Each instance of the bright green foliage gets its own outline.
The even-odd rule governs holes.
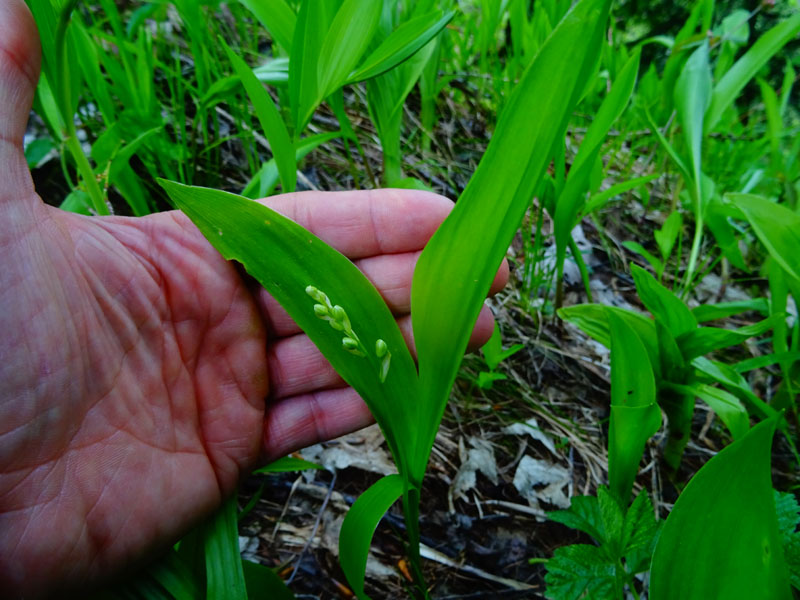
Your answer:
[[[620,504],[627,504],[646,442],[661,426],[661,413],[656,401],[656,391],[654,375],[645,347],[633,328],[613,312],[609,311],[608,316],[611,344],[611,412],[608,443],[609,483],[611,492]]]
[[[482,389],[491,389],[494,382],[507,379],[506,375],[497,371],[497,369],[501,362],[512,356],[524,348],[524,344],[515,344],[506,349],[502,349],[502,336],[500,332],[499,325],[496,323],[491,337],[481,349],[485,361],[489,369],[488,371],[482,371],[478,374],[477,385]]]
[[[364,591],[364,576],[370,543],[375,530],[382,517],[404,492],[405,483],[401,475],[390,475],[382,478],[361,495],[353,505],[342,525],[339,544],[340,564],[357,598],[368,598]]]
[[[725,598],[735,599],[768,598],[778,600],[791,598],[787,571],[782,549],[770,476],[770,449],[777,418],[773,418],[758,425],[742,438],[727,447],[709,461],[691,480],[678,499],[663,527],[653,555],[650,594],[653,600]]]
[[[648,569],[650,559],[659,529],[650,500],[646,492],[641,492],[625,512],[606,487],[600,487],[597,496],[577,496],[572,498],[570,509],[547,513],[549,518],[587,534],[596,540],[597,546],[575,544],[556,549],[553,558],[547,561],[546,597],[552,600],[571,600],[583,597],[600,599],[623,598],[623,592],[626,586],[632,586],[634,576]]]
[[[701,398],[717,413],[735,437],[742,435],[749,426],[749,416],[742,402],[748,403],[753,411],[761,417],[773,416],[775,411],[755,395],[741,376],[728,367],[702,358],[705,354],[740,343],[751,337],[762,334],[778,323],[781,317],[775,316],[735,330],[711,327],[699,327],[697,318],[681,300],[642,269],[633,264],[632,269],[638,293],[644,305],[653,315],[653,320],[622,309],[592,305],[582,305],[561,309],[558,314],[607,347],[612,346],[611,318],[621,317],[628,336],[635,334],[646,352],[656,385],[658,404],[668,417],[669,432],[663,456],[672,469],[676,469],[689,438],[695,398]],[[745,310],[751,306],[746,303],[735,310]],[[721,384],[725,389],[714,388],[711,384]],[[639,359],[636,366],[646,366]]]
[[[798,528],[800,524],[800,506],[795,496],[790,493],[775,491],[775,498],[779,532],[787,565],[789,569],[790,580],[793,587],[800,591],[800,532]]]

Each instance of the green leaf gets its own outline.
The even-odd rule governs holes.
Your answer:
[[[679,497],[663,527],[654,552],[650,578],[650,599],[655,600],[706,600],[710,598],[742,599],[763,598],[790,600],[791,594],[778,531],[775,505],[770,477],[771,444],[776,422],[774,418],[758,424],[746,435],[722,450],[697,472]]]
[[[732,194],[725,195],[744,215],[753,228],[756,235],[774,260],[779,263],[789,276],[800,281],[800,269],[797,265],[797,258],[800,254],[800,215],[781,205],[775,203],[763,197],[750,194]]]
[[[753,45],[725,74],[714,88],[710,104],[706,112],[704,129],[707,133],[716,125],[724,112],[735,100],[743,88],[778,51],[788,42],[794,38],[800,30],[800,13],[796,13],[786,20],[780,23],[761,36]]]
[[[294,600],[295,596],[276,572],[272,569],[260,564],[247,560],[242,560],[243,570],[249,600]]]
[[[324,466],[315,463],[291,456],[287,456],[279,459],[254,471],[253,474],[266,473],[274,473],[300,471],[310,469],[325,470]]]
[[[659,177],[659,174],[653,174],[627,180],[613,185],[601,192],[596,193],[590,197],[581,211],[581,218],[582,218],[600,209],[616,197],[641,186]]]
[[[638,49],[625,64],[597,112],[582,142],[577,155],[571,166],[566,185],[557,199],[554,217],[554,234],[557,251],[557,261],[560,273],[566,253],[567,244],[579,213],[582,208],[589,185],[589,176],[600,152],[601,146],[614,122],[618,119],[628,104],[636,81],[640,59],[640,52]]]
[[[236,514],[236,496],[226,500],[220,509],[204,526],[204,539],[207,589],[206,596],[209,600],[216,599],[225,600],[248,599],[238,541],[238,528]]]
[[[224,192],[179,184],[161,180],[161,184],[175,203],[192,221],[226,259],[238,261],[287,311],[300,328],[304,330],[337,371],[364,399],[381,427],[398,465],[402,467],[406,461],[399,449],[414,446],[418,399],[416,369],[403,337],[390,311],[373,285],[347,258],[295,223],[257,202]],[[314,314],[314,301],[305,291],[310,284],[327,294],[332,303],[344,307],[354,330],[367,350],[366,356],[357,356],[343,349],[343,335]],[[378,339],[384,340],[392,357],[386,381],[381,381],[382,360],[372,352]]]
[[[622,246],[631,251],[643,257],[650,265],[659,277],[664,268],[664,263],[658,258],[650,252],[639,243],[634,241],[623,241]]]
[[[241,4],[248,8],[268,31],[274,40],[286,53],[291,49],[297,17],[285,0],[239,0]]]
[[[504,350],[502,347],[502,336],[497,322],[495,322],[493,333],[491,337],[481,349],[481,351],[487,364],[491,370],[495,370],[501,362],[518,352],[525,347],[521,344],[516,344]]]
[[[294,192],[296,185],[296,172],[295,149],[284,122],[270,95],[243,59],[236,55],[224,41],[220,40],[227,54],[229,59],[242,83],[253,106],[260,124],[269,142],[279,173],[284,192]]]
[[[692,169],[693,183],[698,187],[701,180],[701,165],[702,155],[703,125],[704,116],[710,102],[712,85],[709,63],[709,43],[705,41],[692,54],[683,69],[676,83],[674,94],[674,102],[677,113],[678,119],[683,129],[683,133]]]
[[[781,539],[785,557],[790,573],[790,580],[793,587],[800,590],[800,531],[796,531],[800,523],[800,507],[796,498],[791,493],[774,491],[779,532]]]
[[[318,78],[318,65],[322,44],[330,23],[328,11],[333,3],[303,0],[298,11],[290,53],[289,76],[288,86],[294,139],[298,139],[323,97],[319,91]]]
[[[767,315],[769,311],[769,305],[766,298],[754,298],[749,300],[734,301],[715,304],[706,304],[700,305],[691,310],[693,314],[699,323],[722,319],[746,312],[753,311],[761,313],[763,315]]]
[[[704,357],[697,357],[691,361],[691,365],[704,375],[719,383],[733,393],[737,394],[742,398],[763,418],[773,417],[777,414],[775,410],[753,393],[744,377],[738,372],[726,364],[709,360]]]
[[[635,332],[646,348],[650,362],[656,372],[656,377],[660,378],[659,353],[659,346],[654,321],[643,315],[626,309],[598,304],[582,304],[559,309],[557,314],[563,320],[573,324],[595,340],[610,349],[611,344],[610,329],[608,321],[608,312],[613,312],[625,321]]]
[[[169,593],[170,597],[179,600],[193,600],[201,596],[202,592],[188,565],[183,562],[178,554],[174,549],[170,549],[166,555],[148,567],[145,572],[146,576],[151,577],[156,581]]]
[[[394,474],[382,478],[361,494],[348,512],[342,524],[339,539],[339,558],[342,569],[355,595],[361,599],[369,599],[364,590],[364,580],[369,548],[373,536],[379,522],[392,505],[403,494],[404,482],[400,475]]]
[[[689,385],[669,384],[669,387],[683,394],[691,394],[703,400],[720,418],[736,440],[746,434],[750,427],[748,413],[737,397],[727,391],[699,382],[695,382]]]
[[[455,13],[451,11],[447,13],[437,10],[412,18],[398,26],[358,67],[348,78],[346,83],[351,84],[375,77],[393,68],[414,54],[440,32],[453,17]]]
[[[509,99],[481,163],[449,216],[428,243],[417,264],[412,285],[413,327],[420,365],[420,389],[424,397],[419,417],[419,443],[413,473],[415,480],[420,479],[424,471],[440,419],[471,331],[492,281],[550,159],[550,150],[563,134],[572,110],[593,73],[604,33],[609,7],[609,0],[582,0],[570,10],[545,43],[525,73]],[[531,119],[529,106],[535,106],[537,118]]]
[[[614,565],[607,560],[602,549],[596,546],[581,544],[574,544],[556,549],[553,556],[547,563],[547,572],[545,576],[546,590],[545,597],[552,600],[573,600],[579,598],[588,598],[607,599],[615,597],[616,572]]]
[[[662,227],[653,233],[663,260],[666,261],[670,255],[677,239],[681,231],[682,221],[681,213],[676,210],[671,213],[664,223]]]
[[[661,320],[673,335],[676,338],[685,333],[697,329],[697,321],[688,308],[676,295],[661,284],[645,270],[631,263],[631,269],[639,296],[645,306],[657,320]]]
[[[619,503],[626,506],[639,467],[646,442],[661,426],[661,413],[656,403],[656,390],[653,370],[648,357],[648,353],[635,331],[621,318],[610,310],[608,316],[611,341],[611,414],[608,445],[609,487]]]
[[[694,357],[702,356],[716,350],[738,344],[750,338],[761,334],[772,328],[778,320],[784,318],[782,315],[775,315],[754,324],[733,330],[709,327],[703,327],[688,331],[678,336],[676,340],[686,361],[691,361]]]
[[[600,512],[600,506],[596,497],[588,496],[575,496],[570,499],[570,507],[567,509],[548,512],[547,515],[548,519],[561,523],[569,527],[583,532],[595,539],[602,542],[605,538],[605,530]]]
[[[326,97],[344,84],[348,79],[349,75],[363,55],[377,28],[381,13],[382,2],[375,0],[345,0],[336,15],[321,48],[318,64],[318,92],[320,100]]]

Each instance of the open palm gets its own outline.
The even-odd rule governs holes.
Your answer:
[[[102,579],[147,558],[149,550],[172,542],[234,491],[238,479],[257,463],[366,425],[371,419],[363,402],[342,381],[278,305],[212,248],[184,215],[175,211],[138,219],[82,217],[46,206],[35,193],[20,145],[38,73],[38,44],[35,26],[22,0],[0,1],[0,168],[6,181],[0,188],[0,244],[3,262],[0,278],[0,590],[30,596]],[[296,194],[271,199],[269,205],[303,225],[352,258],[373,281],[408,332],[409,288],[417,253],[450,209],[450,202],[432,194],[384,191],[330,195]],[[476,343],[488,338],[492,318],[485,312],[472,337]]]

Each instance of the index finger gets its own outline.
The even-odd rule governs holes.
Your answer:
[[[298,192],[271,197],[260,201],[313,233],[324,241],[352,259],[364,258],[377,255],[410,252],[422,249],[436,229],[452,210],[453,202],[442,196],[433,193],[416,190],[390,189],[332,192]]]

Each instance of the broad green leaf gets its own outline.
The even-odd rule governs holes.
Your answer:
[[[443,13],[437,10],[412,18],[398,26],[358,67],[348,78],[346,83],[351,84],[377,76],[391,69],[402,62],[415,53],[437,35],[454,16],[454,12]]]
[[[649,273],[633,263],[631,269],[639,296],[645,306],[653,315],[657,319],[662,321],[676,339],[681,335],[697,328],[697,321],[688,308],[676,295],[661,284]]]
[[[722,450],[697,472],[679,497],[663,527],[654,552],[650,577],[650,599],[655,600],[706,600],[710,598],[742,599],[761,598],[788,600],[792,597],[778,531],[770,468],[771,444],[776,422],[775,417],[754,427],[743,437]]]
[[[718,415],[735,439],[741,438],[749,429],[749,417],[747,411],[736,396],[724,390],[699,382],[695,382],[688,385],[670,384],[671,388],[683,394],[691,394],[702,400]]]
[[[239,0],[241,4],[248,8],[268,31],[274,40],[284,51],[289,52],[291,48],[297,17],[285,0]]]
[[[238,599],[247,600],[247,594],[238,542],[238,524],[236,516],[236,496],[225,501],[219,511],[212,516],[208,522],[204,524],[204,540],[207,588],[206,595],[207,599],[234,600]]]
[[[676,340],[686,361],[690,361],[696,357],[705,355],[713,351],[741,343],[747,339],[761,334],[772,328],[779,319],[784,318],[780,315],[775,315],[756,323],[733,330],[709,327],[700,327],[677,336]]]
[[[554,30],[522,77],[507,103],[483,159],[452,212],[432,238],[420,258],[414,274],[411,303],[414,335],[418,352],[423,410],[419,414],[419,439],[413,477],[419,479],[424,471],[440,419],[471,331],[492,281],[550,159],[550,150],[563,135],[572,110],[593,73],[604,33],[609,7],[609,0],[583,0],[573,7]],[[531,118],[529,106],[536,106],[536,119]]]
[[[300,328],[304,330],[341,376],[364,398],[382,429],[399,468],[405,461],[399,450],[414,444],[417,413],[417,387],[416,368],[393,316],[377,291],[369,281],[347,258],[295,223],[259,203],[232,194],[204,188],[186,186],[161,180],[162,185],[175,203],[192,221],[226,259],[238,261],[287,311]],[[332,304],[344,307],[353,329],[362,342],[366,356],[357,356],[343,349],[343,334],[315,316],[314,301],[305,291],[310,284],[327,294]],[[380,378],[384,359],[379,359],[374,350],[378,339],[384,339],[391,357],[388,374],[383,383]]]
[[[677,113],[678,119],[683,129],[683,135],[687,149],[692,172],[692,183],[697,190],[696,201],[700,201],[699,187],[702,178],[701,173],[703,130],[703,118],[710,101],[712,84],[709,62],[709,43],[705,40],[698,49],[693,52],[683,69],[676,83],[674,94],[674,102]]]
[[[147,568],[145,572],[146,576],[151,577],[156,581],[169,593],[169,597],[179,600],[194,600],[202,595],[202,591],[199,587],[197,581],[188,565],[183,562],[178,554],[174,549],[170,549],[165,555]]]
[[[654,231],[654,237],[658,246],[662,259],[666,262],[671,253],[675,243],[680,235],[682,223],[681,213],[676,210],[672,212],[666,220],[661,228]]]
[[[244,577],[249,600],[294,600],[295,596],[275,571],[269,567],[247,560],[242,560]]]
[[[800,281],[800,270],[797,260],[800,255],[800,215],[785,207],[760,196],[749,194],[732,194],[725,195],[745,216],[759,239],[774,260],[779,263],[789,276]]]
[[[693,314],[699,323],[728,318],[735,315],[751,311],[758,312],[764,315],[768,314],[769,310],[768,302],[766,298],[753,298],[753,299],[720,303],[718,304],[706,304],[700,305],[691,310]]]
[[[339,558],[340,564],[354,593],[358,598],[366,600],[370,598],[364,593],[364,580],[369,548],[374,533],[381,519],[398,498],[402,495],[404,488],[404,480],[399,474],[384,476],[359,496],[348,512],[342,524],[339,539]]]
[[[743,88],[780,49],[800,32],[800,13],[796,13],[786,20],[780,23],[761,36],[753,45],[726,73],[714,88],[713,94],[705,116],[704,130],[708,132],[716,125],[724,112],[735,100]]]
[[[231,50],[225,42],[220,40],[225,49],[229,59],[242,83],[253,106],[260,124],[269,142],[279,173],[284,192],[294,192],[296,184],[296,172],[295,149],[284,122],[270,95],[245,62]]]
[[[611,414],[609,430],[609,487],[619,503],[626,506],[638,470],[646,442],[661,426],[661,413],[656,403],[656,390],[653,370],[648,357],[648,353],[635,331],[621,318],[609,310],[608,317],[611,341]]]
[[[626,309],[598,304],[582,304],[559,309],[557,314],[563,320],[571,323],[598,342],[610,349],[611,343],[610,330],[608,320],[608,312],[613,312],[625,321],[635,332],[647,350],[649,359],[656,372],[656,379],[660,378],[659,355],[659,346],[654,321],[643,315]]]
[[[599,154],[601,146],[614,122],[618,119],[628,104],[636,81],[641,53],[637,50],[626,63],[597,112],[582,142],[577,155],[571,166],[566,185],[557,199],[554,217],[554,234],[557,250],[557,262],[560,275],[566,254],[567,244],[588,190],[590,174]]]
[[[318,65],[322,44],[330,22],[328,11],[331,7],[329,2],[315,2],[311,0],[303,0],[298,11],[290,53],[289,76],[288,86],[294,139],[298,139],[313,113],[323,98],[319,90],[318,79]]]
[[[376,30],[381,13],[382,2],[378,0],[345,0],[336,15],[322,45],[318,65],[318,93],[321,100],[346,83],[349,75],[363,55]]]
[[[252,472],[255,474],[262,473],[277,473],[284,472],[301,471],[309,469],[325,470],[325,466],[315,463],[291,456],[287,456],[279,459]]]
[[[712,361],[704,357],[697,357],[691,361],[692,366],[696,368],[699,372],[724,386],[733,393],[737,393],[758,413],[761,418],[768,418],[775,415],[776,411],[753,393],[744,377],[738,372],[729,366],[723,363]]]

